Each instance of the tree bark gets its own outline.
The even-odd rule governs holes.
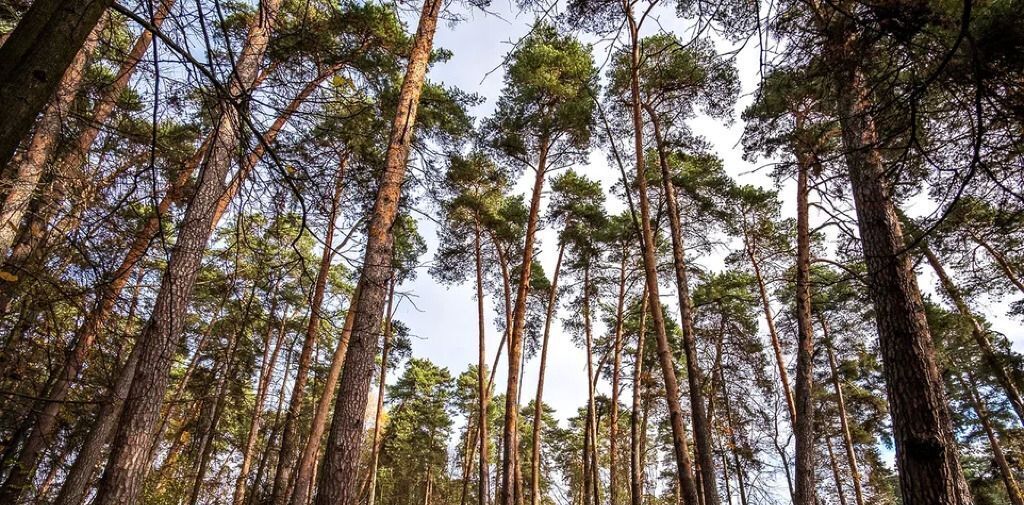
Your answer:
[[[646,336],[647,298],[646,284],[641,299],[640,320],[634,361],[633,378],[632,405],[630,424],[631,430],[631,505],[643,505],[643,479],[645,463],[644,453],[641,449],[641,439],[646,437],[646,430],[641,431],[640,421],[641,411],[641,403],[642,377]]]
[[[640,55],[638,27],[629,4],[625,4],[631,47],[630,60],[631,74],[632,124],[634,131],[634,145],[636,161],[636,181],[640,212],[644,269],[648,295],[651,301],[651,315],[657,334],[657,352],[665,383],[665,392],[672,432],[672,441],[681,496],[686,505],[698,504],[696,485],[694,481],[689,458],[683,414],[679,399],[680,393],[667,333],[665,319],[660,299],[654,236],[652,226],[643,148],[643,127],[638,74]]]
[[[353,505],[358,495],[357,477],[360,451],[364,436],[363,425],[366,403],[374,369],[378,338],[387,289],[392,276],[393,240],[391,229],[396,217],[418,107],[442,2],[438,0],[425,0],[401,89],[385,161],[385,166],[369,225],[359,295],[355,304],[356,313],[350,345],[337,396],[332,424],[328,439],[325,460],[319,476],[318,494],[315,501],[317,505]]]
[[[834,352],[827,320],[819,316],[822,327],[825,346],[829,363],[833,386],[837,401],[838,410],[848,465],[850,469],[857,505],[864,505],[864,501],[860,474],[850,429],[844,393],[843,393],[838,372],[838,364]]]
[[[794,422],[795,448],[795,488],[794,505],[816,505],[814,427],[813,370],[814,340],[810,286],[810,233],[809,229],[808,180],[810,164],[808,157],[802,153],[797,153],[797,249],[795,290],[797,327],[797,357],[795,395],[796,416]],[[797,123],[799,128],[803,120],[798,116]]]
[[[904,251],[905,241],[881,153],[877,147],[879,139],[872,113],[872,100],[866,75],[859,62],[850,60],[862,54],[853,28],[842,26],[831,29],[833,39],[826,48],[834,60],[831,66],[837,88],[838,112],[846,161],[848,166],[864,257],[867,265],[868,288],[874,303],[892,421],[902,502],[910,504],[967,505],[974,503],[961,468],[942,381],[936,363],[934,347],[925,316],[924,307],[910,259]],[[845,23],[845,18],[839,14],[837,23]]]
[[[211,234],[216,203],[227,190],[224,182],[241,134],[238,114],[229,105],[223,104],[214,140],[195,193],[186,211],[148,323],[140,336],[141,355],[114,440],[109,463],[100,484],[96,500],[97,505],[131,505],[136,502],[148,467],[146,452],[151,445],[155,434],[152,428],[157,419],[169,379],[169,371],[181,337],[186,313],[201,261]],[[270,40],[270,34],[281,0],[268,0],[261,3],[262,12],[251,25],[248,38],[238,61],[230,87],[233,96],[247,93],[256,77]]]
[[[847,502],[841,476],[830,437],[826,435],[824,438],[829,458],[830,466],[832,472],[838,498],[840,505],[847,505]]]
[[[43,109],[56,91],[64,75],[113,0],[98,0],[71,2],[60,0],[38,0],[33,2],[16,27],[0,47],[0,108],[5,114],[5,120],[0,123],[0,169],[6,168],[21,141],[25,138]]]
[[[277,295],[276,285],[271,295],[272,300],[267,323],[267,332],[264,341],[264,352],[257,387],[257,391],[245,445],[242,451],[242,459],[232,498],[232,505],[244,505],[248,477],[253,459],[253,455],[260,432],[263,418],[264,406],[270,385],[270,381],[283,343],[288,316],[286,312],[280,320],[274,345],[271,346],[271,328],[270,323],[276,316],[278,306],[280,299]]]
[[[486,337],[484,308],[483,267],[482,249],[479,219],[474,225],[474,245],[476,276],[476,287],[478,318],[478,338],[479,342],[478,363],[478,391],[479,409],[478,414],[479,436],[479,465],[478,488],[478,505],[487,505],[489,493],[488,486],[488,443],[489,439],[488,432],[489,411],[488,406],[490,389],[487,383],[488,372],[486,366]]]
[[[673,182],[667,160],[667,154],[660,130],[660,121],[654,110],[649,108],[648,113],[654,129],[662,178],[662,188],[669,218],[675,279],[679,303],[683,342],[683,348],[686,360],[691,412],[693,422],[696,453],[702,478],[703,486],[704,505],[718,505],[719,499],[716,487],[715,466],[710,427],[706,409],[703,389],[704,377],[698,361],[695,334],[693,324],[693,309],[688,284],[688,277],[680,216]]]
[[[753,237],[748,237],[747,254],[754,272],[765,318],[781,383],[791,422],[795,424],[796,410],[791,386],[782,351],[781,344],[775,324],[765,282],[760,267],[760,263],[753,248]],[[744,234],[748,235],[745,229]]]
[[[531,505],[541,505],[540,481],[541,465],[541,427],[543,423],[543,391],[547,360],[548,345],[552,320],[556,311],[558,282],[565,248],[565,244],[561,242],[559,249],[547,303],[540,358],[539,371],[532,429],[531,478]]]
[[[395,283],[394,279],[392,279],[388,295],[382,352],[375,417],[374,422],[369,469],[368,500],[368,505],[375,505],[376,486],[382,438],[385,391],[386,387],[387,360],[391,345],[393,327],[392,322],[392,311]]]
[[[344,182],[346,159],[342,158],[336,177],[332,201],[328,215],[322,254],[310,299],[310,312],[305,337],[299,359],[295,382],[292,387],[288,410],[285,419],[277,469],[275,476],[271,500],[274,505],[283,505],[291,503],[290,499],[296,483],[293,478],[292,473],[300,457],[299,419],[305,400],[306,390],[313,353],[320,332],[321,312],[334,251],[333,247],[337,215]],[[326,412],[324,412],[322,422],[326,422]],[[318,446],[320,441],[318,439],[312,442]],[[312,463],[313,458],[309,457],[308,463]],[[325,390],[325,395],[331,394]]]
[[[499,501],[500,505],[516,505],[521,491],[517,486],[515,475],[515,467],[518,456],[518,435],[520,363],[522,352],[527,300],[532,266],[535,236],[538,225],[541,199],[547,168],[546,163],[548,144],[547,139],[541,139],[538,163],[535,169],[535,179],[525,237],[519,282],[511,321],[508,348],[508,373],[506,395],[501,497]]]
[[[961,316],[970,321],[972,334],[983,358],[994,373],[998,381],[1002,387],[1019,421],[1024,425],[1024,401],[1015,383],[1006,371],[1003,358],[997,355],[989,340],[986,332],[967,304],[962,293],[946,272],[941,262],[927,244],[923,244],[919,246],[940,281],[940,285],[954,304]]]
[[[627,249],[623,246],[619,269],[619,286],[616,309],[616,315],[614,333],[614,339],[611,406],[609,432],[609,496],[610,504],[614,505],[618,504],[617,455],[617,433],[619,413],[619,391],[621,364],[621,357],[623,341],[623,325],[626,291],[626,260]]]
[[[1008,497],[1013,505],[1024,505],[1024,496],[1003,451],[998,438],[990,422],[987,410],[978,392],[975,379],[971,372],[967,372],[967,382],[960,377],[958,379],[967,391],[973,407],[985,432],[1001,475],[1007,490]]]

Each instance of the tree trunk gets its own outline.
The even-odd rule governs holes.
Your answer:
[[[934,347],[925,316],[924,307],[909,256],[904,251],[905,241],[881,153],[877,147],[879,140],[872,114],[872,101],[866,76],[857,61],[842,61],[861,54],[852,28],[833,30],[838,41],[834,41],[826,48],[836,61],[831,65],[837,87],[838,111],[846,160],[857,214],[863,252],[867,267],[868,289],[873,299],[892,421],[900,486],[903,502],[908,504],[967,505],[973,502],[961,468],[942,381],[936,363]]]
[[[813,371],[814,340],[810,286],[810,243],[808,193],[808,171],[811,163],[805,154],[797,153],[797,249],[795,290],[797,327],[797,357],[795,395],[796,418],[794,422],[795,448],[795,488],[794,505],[816,505],[814,426]],[[797,117],[798,129],[803,119]]]
[[[672,245],[675,280],[679,302],[684,352],[686,360],[691,412],[693,422],[696,453],[703,483],[704,505],[718,505],[719,499],[715,484],[716,478],[709,417],[706,411],[703,387],[703,374],[698,361],[695,333],[693,326],[693,309],[689,291],[687,267],[679,210],[664,143],[661,135],[659,118],[653,109],[647,108],[654,129],[662,178],[662,188],[668,212]]]
[[[978,392],[974,376],[971,372],[967,372],[967,382],[958,376],[958,379],[967,391],[974,409],[990,443],[994,458],[1000,470],[1001,476],[1007,489],[1008,497],[1013,505],[1024,505],[1024,496],[1003,451],[1002,447],[989,419],[987,410]]]
[[[679,401],[680,393],[667,333],[665,319],[660,299],[654,236],[650,221],[651,217],[644,158],[643,133],[638,71],[640,56],[638,27],[628,3],[626,8],[631,47],[631,72],[632,124],[634,131],[634,145],[636,160],[636,180],[639,203],[645,277],[653,321],[657,334],[657,352],[665,383],[665,392],[672,431],[672,443],[677,466],[677,476],[683,500],[686,505],[698,504],[696,486],[690,464],[682,409]]]
[[[13,175],[13,180],[2,180],[3,203],[0,209],[0,257],[7,257],[18,233],[31,200],[40,197],[38,187],[44,172],[55,169],[50,164],[51,157],[59,142],[63,125],[68,119],[71,107],[78,94],[86,71],[88,58],[97,46],[104,23],[100,22],[91,32],[65,72],[55,93],[43,111],[32,135],[28,138],[25,151],[15,155],[6,171]]]
[[[541,428],[543,421],[543,390],[547,359],[548,346],[551,324],[556,312],[558,281],[565,248],[565,243],[559,244],[559,250],[553,275],[546,309],[545,320],[540,359],[532,432],[531,475],[531,500],[530,505],[541,505],[540,477],[541,469]]]
[[[391,229],[396,217],[417,110],[442,2],[438,0],[425,0],[401,89],[382,176],[367,234],[367,243],[358,299],[355,304],[356,313],[348,355],[343,370],[324,462],[319,478],[317,505],[354,505],[358,492],[357,477],[360,451],[364,437],[363,420],[377,352],[377,342],[388,285],[392,276],[393,240]]]
[[[518,503],[519,491],[515,477],[515,467],[518,456],[518,404],[520,373],[520,360],[522,356],[523,337],[535,237],[538,225],[541,199],[546,173],[546,163],[548,144],[547,139],[541,139],[538,163],[535,169],[535,179],[525,237],[520,275],[512,318],[510,325],[508,356],[508,373],[506,395],[501,500],[499,505],[513,505]]]
[[[627,250],[623,246],[620,264],[619,289],[617,300],[614,339],[611,406],[609,432],[609,499],[611,505],[618,505],[617,490],[618,483],[617,476],[618,471],[617,464],[617,433],[619,413],[619,390],[623,333],[624,308],[626,293],[626,259]]]
[[[785,401],[787,405],[791,423],[795,424],[796,410],[789,378],[784,359],[781,344],[775,324],[765,283],[760,267],[760,262],[757,257],[752,244],[747,246],[747,254],[752,266],[758,286],[759,293],[766,322],[782,387]],[[749,243],[754,238],[748,238]]]
[[[836,487],[837,496],[839,500],[840,505],[847,505],[847,502],[843,483],[835,455],[830,437],[826,435],[824,438],[829,458],[830,466]]]
[[[631,428],[631,505],[643,505],[643,478],[645,467],[645,460],[641,445],[641,437],[646,438],[646,430],[642,431],[639,420],[641,413],[641,404],[642,376],[646,335],[647,297],[646,284],[641,299],[640,320],[634,361],[633,378],[632,405],[630,424]]]
[[[1024,293],[1024,283],[1013,267],[1009,263],[1003,254],[998,251],[990,244],[983,239],[972,233],[971,235],[972,239],[989,253],[1007,278],[1020,292]]]
[[[379,378],[377,400],[370,459],[368,493],[368,505],[375,505],[376,487],[382,438],[385,390],[386,386],[387,360],[390,349],[393,328],[392,323],[392,311],[395,283],[394,279],[392,279],[389,289],[381,359],[381,366]]]
[[[972,334],[986,363],[993,372],[1004,391],[1019,421],[1024,425],[1024,401],[1016,385],[1005,369],[1003,357],[997,355],[988,338],[987,333],[970,309],[958,288],[946,272],[939,259],[927,245],[924,243],[919,246],[939,279],[943,289],[954,304],[961,316],[970,321]]]
[[[187,309],[203,254],[210,236],[217,202],[226,191],[225,179],[241,134],[238,114],[230,106],[223,104],[216,134],[196,190],[187,209],[148,322],[139,340],[142,351],[139,362],[112,446],[110,460],[100,484],[96,500],[96,505],[135,504],[148,468],[146,452],[151,445],[155,434],[153,428],[159,414],[169,379],[169,371],[181,337]],[[253,20],[248,38],[239,59],[230,88],[232,96],[246,93],[256,76],[270,39],[270,32],[281,0],[268,0],[261,3],[262,13]]]
[[[479,436],[479,465],[478,488],[478,505],[488,505],[488,499],[488,415],[489,387],[487,383],[488,372],[486,366],[486,339],[484,305],[483,274],[483,264],[479,218],[474,225],[474,246],[475,256],[479,346],[478,359],[478,391],[479,409],[478,414]]]
[[[310,312],[305,336],[299,360],[283,431],[278,463],[272,494],[272,504],[277,505],[284,505],[288,503],[300,503],[304,505],[304,501],[291,502],[290,496],[298,483],[292,477],[292,473],[300,457],[299,420],[304,402],[313,352],[319,336],[324,297],[334,251],[333,247],[337,216],[343,188],[347,159],[342,157],[336,177],[333,195],[329,212],[327,217],[323,249],[320,263],[310,299]],[[318,436],[309,449],[315,453],[320,441]],[[326,410],[323,410],[320,429],[322,434],[323,426],[326,421]],[[315,454],[306,458],[311,467]],[[339,346],[337,351],[347,351],[347,346]],[[324,396],[331,395],[333,391],[325,389]],[[332,363],[332,370],[335,364],[340,367],[341,363]]]
[[[590,433],[590,452],[584,456],[590,458],[589,468],[592,473],[591,484],[591,490],[593,494],[593,505],[600,505],[599,478],[599,467],[597,455],[598,434],[597,425],[597,416],[595,399],[596,377],[593,365],[593,341],[591,321],[591,309],[590,304],[591,286],[590,265],[588,259],[584,269],[583,291],[582,295],[583,305],[582,314],[584,326],[588,382],[588,392],[587,429]]]
[[[5,120],[0,123],[0,169],[6,168],[19,144],[27,135],[39,114],[53,96],[66,72],[113,0],[98,0],[83,2],[69,2],[62,0],[35,0],[0,48],[0,108],[5,114]]]
[[[827,320],[819,316],[822,327],[825,346],[827,354],[834,391],[837,399],[838,410],[848,465],[850,469],[857,505],[864,505],[863,493],[861,485],[861,479],[849,424],[845,398],[838,373],[838,364],[834,352]]]
[[[242,460],[232,499],[232,505],[244,505],[248,477],[252,462],[254,452],[262,423],[265,402],[270,386],[270,382],[286,333],[285,329],[288,316],[287,311],[281,318],[274,345],[270,345],[271,338],[270,323],[275,317],[280,299],[277,295],[276,285],[271,295],[272,302],[267,323],[268,330],[264,342],[264,352],[257,387],[257,391],[245,445],[242,452]],[[345,318],[347,327],[350,318]]]

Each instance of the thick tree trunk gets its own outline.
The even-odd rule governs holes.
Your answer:
[[[32,199],[40,197],[39,185],[45,171],[54,170],[49,164],[60,139],[62,127],[69,116],[71,107],[79,92],[89,56],[98,44],[103,23],[99,23],[89,35],[62,77],[55,93],[43,111],[32,135],[28,138],[25,151],[15,155],[6,171],[12,174],[13,179],[3,181],[0,190],[4,196],[0,212],[0,258],[6,258],[10,252]]]
[[[223,104],[217,131],[196,190],[185,214],[148,323],[140,336],[141,356],[114,440],[108,465],[98,491],[96,505],[131,505],[136,502],[148,467],[146,452],[151,445],[155,434],[153,428],[159,414],[169,378],[169,371],[181,337],[186,313],[202,257],[211,234],[215,208],[218,201],[226,191],[225,180],[241,133],[239,116],[229,105]],[[268,0],[261,3],[262,12],[252,24],[246,44],[239,58],[230,88],[232,95],[244,94],[255,79],[270,39],[270,33],[281,0]]]
[[[479,219],[474,225],[474,244],[476,275],[476,287],[478,318],[478,338],[479,342],[478,359],[478,393],[479,407],[478,414],[479,436],[479,465],[478,488],[478,505],[487,505],[489,493],[488,486],[488,439],[488,417],[489,387],[487,383],[486,352],[486,337],[484,308],[483,267],[482,249]]]
[[[646,430],[641,430],[640,422],[641,410],[641,398],[646,331],[647,303],[646,284],[641,298],[640,313],[640,320],[634,361],[631,417],[630,421],[631,435],[630,449],[631,453],[631,505],[643,505],[643,479],[645,467],[645,458],[641,446],[642,439],[646,438]]]
[[[381,359],[381,366],[378,385],[378,391],[371,449],[370,462],[368,469],[369,474],[368,495],[367,505],[375,505],[377,478],[379,467],[379,459],[382,441],[383,418],[384,412],[384,401],[386,386],[387,360],[390,349],[393,328],[392,323],[392,311],[395,283],[393,278],[389,289]]]
[[[548,144],[547,139],[541,139],[538,163],[535,169],[535,179],[525,237],[519,282],[510,325],[508,356],[508,373],[506,395],[501,497],[499,501],[499,505],[516,505],[521,491],[518,487],[515,476],[515,467],[518,456],[518,435],[520,363],[522,352],[527,302],[533,259],[535,236],[539,220],[541,198],[546,174],[546,163]]]
[[[326,223],[324,242],[321,258],[310,299],[310,312],[305,337],[300,355],[284,425],[277,469],[275,476],[272,494],[272,505],[288,505],[296,482],[291,476],[300,456],[299,418],[305,401],[306,390],[313,353],[320,332],[321,312],[334,251],[333,247],[337,216],[344,182],[346,160],[343,158],[337,172],[332,200]],[[313,442],[319,445],[319,439]],[[327,418],[324,412],[324,423]]]
[[[373,373],[383,310],[389,283],[393,273],[393,238],[391,229],[396,217],[421,93],[425,77],[438,17],[442,4],[441,0],[425,0],[421,14],[418,29],[414,38],[406,74],[399,94],[398,105],[387,151],[384,170],[368,228],[366,250],[358,297],[354,306],[356,311],[349,351],[342,374],[324,462],[319,477],[318,493],[315,501],[317,505],[353,505],[358,495],[358,474],[359,457],[364,435],[363,425],[366,404]]]
[[[334,401],[337,384],[347,356],[355,315],[352,309],[346,315],[342,332],[340,336],[338,345],[334,352],[322,396],[318,402],[309,435],[303,450],[296,473],[294,488],[291,500],[292,505],[304,505],[308,503],[317,466],[317,461],[327,423],[327,418]],[[358,286],[352,299],[358,298]]]
[[[971,332],[986,363],[993,372],[1004,391],[1019,421],[1024,425],[1024,402],[1017,386],[1006,370],[1004,365],[1005,361],[993,348],[985,330],[971,311],[959,289],[946,272],[940,260],[926,244],[919,245],[927,260],[939,279],[942,287],[960,314],[971,323]]]
[[[0,168],[6,168],[19,144],[27,135],[39,114],[56,91],[64,75],[113,0],[98,0],[71,2],[60,0],[35,0],[0,48],[0,110],[4,111],[5,120],[0,123]]]
[[[644,157],[642,111],[641,111],[638,70],[640,57],[639,30],[628,4],[626,8],[631,47],[631,92],[632,124],[634,131],[634,146],[636,161],[636,182],[640,211],[644,270],[653,323],[657,333],[657,353],[664,378],[666,399],[668,406],[674,455],[676,460],[680,492],[685,505],[694,505],[698,503],[697,493],[689,458],[683,414],[680,402],[680,392],[675,370],[675,365],[667,335],[665,318],[660,300],[654,234],[651,224],[651,217]]]
[[[706,411],[703,387],[704,377],[698,361],[695,334],[693,324],[693,309],[688,284],[688,277],[680,216],[671,174],[667,160],[667,154],[660,130],[660,121],[655,111],[649,108],[648,113],[654,129],[662,178],[662,188],[669,218],[675,278],[679,303],[683,342],[683,348],[686,360],[691,412],[693,423],[696,454],[699,464],[703,486],[704,505],[718,505],[719,499],[716,487],[715,466],[709,418]]]
[[[826,48],[835,60],[831,65],[837,89],[838,111],[846,160],[849,170],[867,273],[869,291],[873,299],[892,421],[901,494],[906,504],[967,505],[973,502],[960,465],[951,420],[919,289],[909,256],[904,252],[905,241],[881,153],[877,147],[879,140],[871,110],[872,102],[866,75],[857,61],[845,61],[862,54],[850,28],[833,30],[839,40]]]
[[[827,320],[819,316],[822,327],[825,346],[829,363],[832,382],[837,401],[837,404],[847,461],[851,474],[857,505],[864,505],[864,501],[860,474],[850,429],[845,399],[838,373],[838,364],[835,356]]]
[[[972,405],[984,430],[989,441],[994,457],[1007,490],[1008,497],[1013,505],[1024,505],[1024,494],[1016,480],[997,436],[990,422],[987,410],[978,392],[973,373],[967,372],[967,382],[958,377],[961,383],[968,393]]]
[[[797,327],[797,357],[795,395],[796,416],[794,421],[795,449],[795,488],[794,505],[816,505],[814,426],[813,369],[814,341],[810,286],[810,244],[808,192],[809,161],[805,155],[797,153],[797,249],[795,290]],[[798,118],[796,123],[801,124],[802,120]]]
[[[530,505],[541,505],[540,477],[541,469],[541,429],[543,422],[543,391],[547,360],[548,347],[551,325],[556,311],[558,282],[565,248],[565,243],[560,243],[559,249],[547,303],[540,358],[539,370],[532,429],[531,476],[531,498]]]

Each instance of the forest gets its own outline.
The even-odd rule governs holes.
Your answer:
[[[1024,5],[1021,0],[0,0],[0,505],[1024,505]]]

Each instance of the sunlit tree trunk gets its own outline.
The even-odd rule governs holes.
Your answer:
[[[680,392],[675,370],[675,365],[667,335],[665,319],[660,299],[654,236],[650,220],[651,216],[644,157],[642,109],[641,111],[638,70],[640,57],[639,38],[639,28],[634,18],[629,4],[625,3],[631,48],[630,52],[632,125],[634,130],[634,152],[636,159],[636,181],[640,212],[640,226],[642,234],[642,248],[645,277],[651,309],[652,320],[657,333],[657,352],[664,379],[672,436],[673,450],[677,465],[676,471],[683,503],[687,505],[698,504],[697,493],[690,464],[682,409],[680,403]]]
[[[486,337],[484,308],[483,269],[483,263],[480,224],[478,218],[474,225],[474,246],[476,274],[476,285],[478,320],[478,338],[479,342],[478,357],[478,399],[479,403],[478,418],[479,434],[478,438],[479,452],[478,505],[487,505],[489,496],[488,481],[488,443],[489,439],[488,430],[488,408],[490,388],[487,384],[488,370],[486,366]]]
[[[543,395],[544,381],[547,363],[548,344],[551,326],[557,306],[557,297],[558,281],[565,248],[565,243],[560,243],[559,250],[548,296],[540,357],[539,371],[532,428],[531,477],[531,505],[541,505],[540,475],[541,471],[541,429],[543,422]]]
[[[968,393],[972,406],[976,413],[989,441],[993,456],[1000,470],[1000,474],[1007,489],[1007,495],[1013,505],[1024,505],[1024,496],[1004,453],[1002,446],[991,424],[987,410],[979,394],[974,377],[971,372],[966,372],[967,380],[957,377]]]
[[[645,458],[641,449],[642,441],[647,435],[645,430],[641,430],[641,397],[643,374],[644,353],[646,340],[647,292],[645,286],[640,305],[640,321],[634,359],[632,401],[631,417],[630,421],[631,435],[630,449],[631,453],[631,480],[631,505],[643,505],[643,497]]]
[[[368,498],[367,505],[375,505],[375,501],[380,450],[381,450],[384,407],[384,398],[386,386],[387,360],[390,349],[393,328],[392,323],[392,308],[395,284],[393,279],[389,288],[384,336],[381,358],[381,367],[378,385],[378,391],[371,449],[369,471]]]
[[[398,104],[385,159],[385,164],[368,228],[359,294],[353,306],[356,312],[348,353],[342,374],[324,460],[318,478],[316,505],[353,505],[358,495],[358,476],[359,456],[364,436],[363,421],[377,353],[378,340],[388,288],[393,272],[393,237],[391,229],[396,219],[417,112],[442,2],[438,0],[426,0],[423,5],[418,28],[413,40],[405,76],[398,97]]]
[[[823,332],[824,342],[829,364],[832,383],[837,401],[838,412],[848,464],[850,471],[857,505],[864,505],[864,501],[860,474],[850,429],[844,393],[842,389],[838,372],[838,364],[835,356],[827,319],[819,317]]]

